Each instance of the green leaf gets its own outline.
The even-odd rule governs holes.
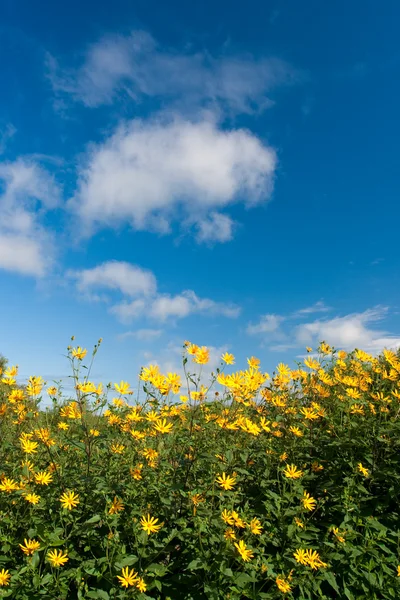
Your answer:
[[[340,594],[340,592],[337,584],[336,579],[333,573],[329,571],[326,571],[324,574],[325,578],[324,576],[325,579],[338,594]]]

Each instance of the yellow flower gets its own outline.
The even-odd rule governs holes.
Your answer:
[[[7,586],[9,585],[9,581],[11,578],[11,576],[8,570],[6,570],[3,568],[0,572],[0,586]]]
[[[316,507],[316,501],[312,496],[311,498],[310,494],[305,491],[304,490],[302,501],[302,503],[305,509],[311,511],[315,509]]]
[[[248,525],[251,531],[254,535],[261,535],[263,528],[262,528],[260,520],[257,518],[253,518]]]
[[[85,357],[87,353],[87,349],[83,349],[79,346],[75,348],[72,348],[71,353],[72,357],[77,359],[79,360],[83,360]]]
[[[332,530],[333,533],[337,539],[340,543],[344,543],[345,541],[344,533],[342,534],[341,534],[339,529],[335,527],[333,527]]]
[[[136,480],[138,480],[142,479],[142,475],[141,472],[143,467],[143,463],[139,463],[135,468],[130,468],[130,473],[132,477]]]
[[[31,376],[28,381],[28,386],[27,384],[26,391],[27,395],[31,396],[35,396],[39,394],[40,394],[44,384],[43,379],[40,377]]]
[[[112,452],[115,454],[121,454],[124,452],[125,446],[122,444],[117,443],[113,443],[110,448],[111,452]]]
[[[221,356],[221,360],[225,362],[228,365],[233,365],[235,361],[235,359],[234,355],[226,352]]]
[[[299,564],[306,565],[308,564],[307,555],[305,550],[303,549],[297,549],[294,553],[293,555],[295,559]]]
[[[19,545],[23,553],[27,555],[31,555],[40,548],[40,543],[34,539],[30,540],[24,539],[24,545],[20,544]]]
[[[367,468],[363,467],[362,463],[360,461],[357,466],[358,469],[360,473],[361,473],[366,477],[370,476],[369,475],[369,472]]]
[[[320,368],[320,363],[316,360],[312,358],[307,358],[304,360],[304,364],[311,369],[316,370]]]
[[[305,526],[303,522],[298,518],[296,517],[294,520],[296,525],[300,528],[304,528]]]
[[[160,419],[153,427],[154,430],[158,432],[163,434],[166,433],[170,433],[173,427],[173,423],[168,423],[166,419]]]
[[[290,426],[289,429],[290,432],[294,434],[294,435],[298,437],[302,437],[304,435],[302,431],[297,427],[294,426]]]
[[[49,484],[52,480],[52,475],[49,473],[45,471],[40,471],[42,472],[39,472],[34,475],[35,481],[37,484],[42,485],[49,485]]]
[[[66,552],[64,553],[61,549],[59,550],[53,550],[48,552],[47,557],[48,561],[50,562],[52,566],[57,568],[64,565],[69,560],[68,556]]]
[[[286,477],[292,479],[297,479],[303,476],[304,473],[293,464],[289,465],[287,465],[283,472]]]
[[[397,577],[400,577],[400,565],[398,566],[397,567]]]
[[[132,395],[134,391],[130,390],[130,385],[129,383],[121,380],[119,384],[115,383],[114,386],[117,392],[121,395]]]
[[[320,568],[327,567],[327,564],[323,562],[320,558],[319,553],[311,549],[307,549],[305,553],[307,562],[310,567],[315,570]]]
[[[52,397],[56,396],[58,392],[58,389],[54,386],[50,386],[52,387],[47,388],[47,394]]]
[[[156,533],[162,528],[163,524],[164,523],[158,524],[159,519],[157,518],[151,517],[149,513],[146,518],[146,516],[142,516],[140,522],[143,530],[149,535],[152,533]]]
[[[225,509],[224,509],[221,515],[221,517],[225,523],[230,524],[228,525],[233,525],[234,521],[234,518],[231,512]]]
[[[60,498],[60,501],[64,509],[72,510],[72,508],[75,508],[79,503],[79,496],[72,491],[68,491],[70,492],[64,492]]]
[[[59,428],[57,429],[63,430],[65,431],[69,429],[69,425],[67,423],[63,422],[59,422],[57,426]]]
[[[101,434],[100,433],[97,429],[91,428],[89,432],[93,437],[97,437]]]
[[[34,493],[28,493],[23,495],[26,501],[34,505],[38,504],[40,500],[40,496]]]
[[[116,576],[119,580],[122,587],[128,588],[128,587],[136,585],[139,580],[138,574],[132,569],[129,569],[129,567],[126,567],[122,569],[122,576]]]
[[[5,477],[5,478],[1,480],[0,486],[0,490],[9,493],[11,492],[19,489],[19,485],[12,479]]]
[[[257,358],[253,356],[246,360],[250,368],[257,370],[259,369],[260,365],[260,360]]]
[[[32,454],[37,452],[38,442],[35,442],[28,439],[20,439],[21,447],[23,451],[27,454]]]
[[[145,592],[147,588],[146,583],[145,583],[143,578],[141,577],[139,577],[136,583],[136,586],[140,592]]]
[[[116,514],[124,510],[124,503],[115,496],[110,508],[108,512],[110,513],[108,514]]]
[[[234,531],[231,527],[230,527],[225,530],[224,535],[225,539],[229,540],[233,540],[236,539],[236,535]]]
[[[186,346],[186,350],[188,354],[192,355],[196,355],[196,354],[199,349],[199,348],[197,345],[189,343],[187,343]]]
[[[304,407],[300,409],[306,419],[310,420],[314,420],[319,418],[319,417],[318,413],[314,410],[306,407]]]
[[[236,484],[236,477],[234,476],[227,476],[224,471],[222,474],[223,475],[216,478],[216,481],[223,489],[228,490],[232,490]]]
[[[208,363],[209,359],[209,351],[207,347],[203,346],[203,347],[198,348],[196,352],[193,360],[195,363],[203,365]]]
[[[276,584],[278,588],[281,592],[286,594],[290,592],[292,588],[287,579],[282,575],[280,575],[276,577]]]
[[[237,549],[243,561],[247,562],[251,560],[253,558],[254,554],[250,549],[248,549],[244,541],[240,540],[237,544],[235,541],[234,545]]]

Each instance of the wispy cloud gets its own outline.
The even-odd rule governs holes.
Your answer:
[[[249,324],[246,331],[251,335],[258,335],[264,343],[269,344],[270,350],[284,352],[288,350],[315,344],[325,341],[339,348],[350,349],[357,347],[373,352],[381,351],[385,346],[391,348],[400,346],[400,335],[392,334],[385,330],[373,328],[373,324],[385,319],[389,313],[389,308],[380,306],[357,313],[353,313],[342,316],[335,316],[331,318],[320,318],[304,323],[304,318],[310,318],[312,314],[328,312],[334,310],[320,301],[313,305],[293,312],[287,315],[266,314],[261,316],[258,322],[254,324]]]
[[[312,344],[324,340],[337,347],[347,349],[351,349],[356,347],[373,352],[381,351],[384,347],[393,348],[400,347],[400,334],[391,334],[386,330],[372,328],[373,324],[381,321],[388,316],[389,308],[379,306],[359,313],[353,313],[340,317],[336,317],[326,320],[319,320],[299,325],[295,331],[295,335],[298,345]]]
[[[139,329],[132,331],[128,331],[118,335],[118,340],[123,340],[131,338],[142,341],[151,341],[158,338],[163,334],[163,330],[159,329],[154,329],[148,328],[146,329]]]
[[[109,310],[121,321],[126,323],[138,318],[147,318],[157,321],[164,322],[170,319],[175,320],[183,318],[193,314],[201,314],[210,316],[217,315],[229,318],[238,318],[241,309],[236,304],[217,302],[208,298],[201,298],[193,290],[185,290],[178,294],[172,295],[158,292],[156,279],[153,273],[136,265],[117,261],[109,261],[90,269],[68,271],[67,276],[75,281],[78,289],[89,300],[96,299],[105,300],[113,303]],[[122,297],[122,301],[116,303],[114,296],[96,296],[98,290],[105,290],[109,292],[118,292]]]
[[[162,98],[163,103],[179,103],[181,108],[192,110],[197,107],[219,108],[232,114],[260,111],[273,104],[269,94],[278,86],[287,85],[299,80],[302,76],[286,62],[275,57],[257,59],[250,55],[213,57],[207,52],[178,52],[160,47],[151,35],[143,31],[134,31],[129,35],[107,35],[88,47],[82,64],[74,68],[60,68],[56,59],[49,54],[47,60],[48,76],[58,97],[67,95],[89,107],[112,103],[122,95],[138,103],[145,97]]]

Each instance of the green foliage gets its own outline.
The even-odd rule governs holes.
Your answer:
[[[321,343],[318,356],[292,370],[281,364],[270,380],[253,361],[246,371],[228,375],[224,363],[204,388],[189,356],[208,358],[204,349],[194,349],[184,360],[185,397],[178,374],[161,375],[156,367],[141,371],[142,387],[132,395],[128,383],[115,384],[116,394],[90,383],[79,349],[69,349],[76,399],[63,399],[56,388],[50,388],[51,409],[39,410],[44,381],[32,377],[25,389],[19,391],[4,371],[0,400],[0,597],[23,600],[148,598],[162,600],[275,599],[279,598],[371,600],[399,598],[400,488],[400,359],[389,351],[374,359],[359,350],[345,356]],[[67,560],[61,567],[52,566],[48,553],[57,549]],[[30,554],[21,549],[34,539],[41,546]],[[300,550],[308,551],[304,562],[293,555]],[[51,478],[45,485],[40,476],[44,473]],[[64,493],[73,500],[60,502]]]

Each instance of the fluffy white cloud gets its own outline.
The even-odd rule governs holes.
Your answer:
[[[385,347],[390,348],[395,348],[400,346],[400,336],[393,335],[384,330],[373,329],[371,325],[385,318],[389,310],[385,307],[377,307],[360,313],[354,313],[341,317],[337,317],[327,320],[318,320],[298,326],[295,331],[295,336],[299,345],[303,345],[317,343],[323,340],[337,347],[348,349],[352,349],[356,347],[373,352],[380,351]]]
[[[139,295],[147,296],[155,293],[157,285],[155,276],[152,272],[132,264],[121,261],[109,261],[90,269],[86,269],[79,271],[69,271],[68,275],[76,279],[78,289],[82,292],[88,292],[94,289],[111,289],[120,291],[124,295],[133,297]]]
[[[108,299],[92,295],[100,289],[119,292],[123,297],[122,302],[114,303],[110,308],[110,312],[114,314],[123,322],[129,322],[138,317],[144,317],[160,321],[172,320],[183,318],[195,313],[209,315],[219,315],[229,318],[239,317],[240,309],[237,305],[218,302],[207,298],[200,298],[191,290],[186,290],[176,295],[162,294],[157,291],[157,282],[153,273],[138,266],[123,262],[115,261],[109,261],[90,269],[66,272],[68,276],[76,281],[77,289],[91,299]]]
[[[55,58],[48,56],[48,75],[56,95],[68,95],[90,107],[113,103],[121,96],[138,103],[143,97],[162,98],[162,102],[178,102],[185,107],[205,106],[218,107],[231,113],[252,112],[262,110],[274,104],[268,96],[274,87],[291,84],[301,77],[289,64],[276,58],[254,59],[251,55],[213,57],[207,52],[192,52],[180,53],[160,49],[155,41],[147,32],[134,31],[129,35],[106,35],[88,48],[82,65],[75,69],[60,69]]]
[[[247,333],[251,335],[258,334],[263,334],[267,333],[269,334],[275,332],[279,329],[281,324],[285,319],[283,316],[274,314],[266,314],[260,317],[259,323],[253,324],[249,324],[246,329]]]
[[[92,147],[80,169],[77,191],[70,204],[88,233],[94,228],[106,227],[129,223],[136,229],[149,229],[167,232],[174,220],[197,228],[199,241],[226,241],[232,237],[232,222],[229,216],[221,214],[220,210],[235,202],[244,199],[249,206],[268,199],[272,191],[276,159],[274,150],[263,144],[256,136],[245,130],[223,130],[210,117],[199,121],[192,121],[175,118],[171,120],[131,121],[119,127],[112,137],[102,144]]]
[[[52,236],[41,224],[40,219],[44,212],[57,206],[60,198],[60,191],[53,177],[37,163],[30,159],[19,159],[13,162],[6,162],[0,163],[0,212],[1,216],[0,227],[0,268],[10,271],[14,271],[26,275],[43,276],[51,266],[55,251]]]

